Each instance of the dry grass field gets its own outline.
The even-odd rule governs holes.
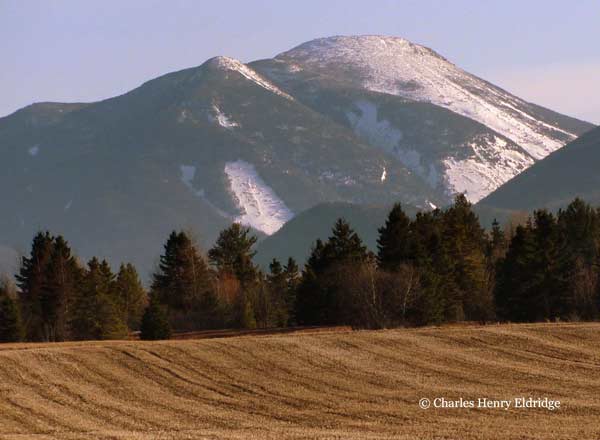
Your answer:
[[[285,439],[596,439],[600,438],[600,324],[541,324],[430,328],[404,330],[291,334],[161,342],[132,341],[52,344],[17,344],[0,346],[0,439],[71,439],[88,438],[111,439]],[[475,399],[480,397],[511,399],[518,396],[545,397],[562,401],[560,410],[532,409],[419,409],[420,398]]]

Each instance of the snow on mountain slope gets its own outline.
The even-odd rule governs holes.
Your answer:
[[[212,115],[210,112],[208,116],[210,122],[215,123],[215,122],[220,126],[224,128],[231,129],[237,127],[239,127],[239,123],[232,120],[220,110],[220,108],[215,104],[213,104],[212,109]]]
[[[369,90],[396,95],[413,100],[433,103],[479,122],[518,144],[535,159],[540,159],[575,138],[575,134],[543,121],[531,114],[531,106],[524,101],[462,70],[433,51],[400,38],[372,36],[322,38],[305,43],[276,57],[308,72],[348,79]]]
[[[281,90],[276,86],[249,67],[238,60],[229,57],[219,56],[208,61],[212,67],[224,71],[233,71],[237,72],[249,80],[269,91],[290,100],[294,100],[294,98]]]
[[[252,164],[241,160],[233,162],[226,162],[225,171],[230,181],[231,189],[237,200],[242,214],[236,218],[236,221],[271,235],[279,229],[289,220],[293,217],[293,213],[268,185],[260,177]]]
[[[376,144],[390,151],[397,147],[399,142],[402,138],[402,132],[391,125],[387,120],[378,118],[378,110],[375,104],[368,101],[359,101],[354,104],[361,114],[358,114],[353,111],[347,111],[346,115],[354,131],[360,136],[367,139],[371,143]]]
[[[386,119],[380,116],[376,104],[368,101],[359,101],[354,103],[354,109],[346,112],[346,116],[356,134],[369,142],[393,154],[407,167],[421,177],[433,188],[443,183],[448,194],[464,193],[471,202],[476,202],[534,163],[533,158],[515,145],[495,135],[477,135],[454,152],[441,160],[428,163],[417,150],[401,145],[403,137],[402,131],[396,128]]]
[[[446,184],[451,193],[464,193],[471,202],[475,203],[493,191],[514,176],[525,170],[534,163],[533,159],[514,149],[508,149],[506,140],[495,136],[480,136],[465,147],[472,152],[466,159],[458,160],[452,157],[445,159],[444,163]]]

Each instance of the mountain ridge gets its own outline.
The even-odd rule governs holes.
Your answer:
[[[294,216],[322,202],[389,206],[398,201],[421,210],[447,205],[455,193],[468,189],[474,201],[497,187],[510,174],[522,171],[534,161],[520,145],[483,124],[435,103],[367,89],[351,75],[342,75],[340,65],[323,75],[308,65],[296,70],[293,63],[278,57],[246,64],[229,57],[213,57],[201,65],[161,75],[124,94],[93,103],[45,103],[28,106],[0,120],[0,163],[6,164],[0,176],[0,195],[8,213],[0,218],[0,243],[23,250],[36,230],[41,228],[65,235],[84,258],[95,254],[117,262],[129,260],[140,266],[144,275],[151,270],[165,238],[175,228],[194,229],[205,248],[211,245],[219,230],[238,219],[251,226],[260,237],[274,233]],[[556,123],[582,131],[593,126],[559,114]],[[554,114],[549,109],[543,120],[552,120]]]

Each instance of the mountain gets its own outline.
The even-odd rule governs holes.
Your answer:
[[[530,168],[501,187],[480,202],[478,206],[485,209],[530,211],[537,208],[557,209],[566,205],[577,196],[594,205],[600,205],[600,175],[597,170],[600,163],[600,128],[596,128],[535,164]]]
[[[372,36],[322,38],[305,43],[272,59],[251,63],[253,67],[284,88],[292,90],[294,95],[308,105],[327,114],[348,127],[367,142],[392,154],[402,163],[425,180],[433,188],[440,189],[447,194],[465,193],[472,202],[477,201],[540,159],[591,128],[590,124],[567,117],[527,102],[459,68],[432,50],[400,38]]]
[[[202,65],[158,77],[125,94],[99,102],[83,104],[40,103],[32,105],[0,119],[0,196],[4,207],[0,220],[0,243],[16,249],[26,249],[35,231],[46,228],[65,235],[83,259],[97,254],[114,262],[133,261],[146,277],[153,268],[168,233],[175,228],[189,229],[205,248],[211,245],[220,230],[235,220],[251,226],[261,238],[272,235],[296,215],[318,204],[336,202],[388,206],[397,201],[425,210],[448,203],[455,192],[466,191],[471,200],[479,199],[550,151],[593,126],[529,104],[457,68],[432,51],[397,38],[363,37],[336,37],[309,42],[271,59],[245,64],[229,57],[215,57]]]
[[[99,255],[115,262],[129,260],[140,266],[145,276],[150,271],[170,230],[174,228],[192,229],[205,247],[211,245],[219,230],[238,219],[264,234],[273,233],[295,214],[321,202],[336,201],[367,203],[373,200],[389,203],[399,200],[414,204],[443,203],[444,195],[431,190],[423,181],[382,151],[375,150],[349,130],[303,104],[243,64],[230,58],[217,57],[199,67],[169,74],[151,81],[124,95],[89,105],[36,104],[0,120],[0,161],[4,166],[0,179],[0,196],[5,209],[0,219],[0,241],[23,249],[37,229],[46,228],[66,235],[82,256]]]

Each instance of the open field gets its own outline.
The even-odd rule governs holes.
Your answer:
[[[73,439],[86,438],[119,439],[225,438],[232,439],[531,439],[600,439],[600,324],[558,324],[475,326],[356,332],[347,331],[156,342],[131,341],[53,344],[17,344],[0,346],[0,439]],[[520,396],[561,400],[561,409],[419,409],[419,398],[476,399],[480,397],[510,399]]]

